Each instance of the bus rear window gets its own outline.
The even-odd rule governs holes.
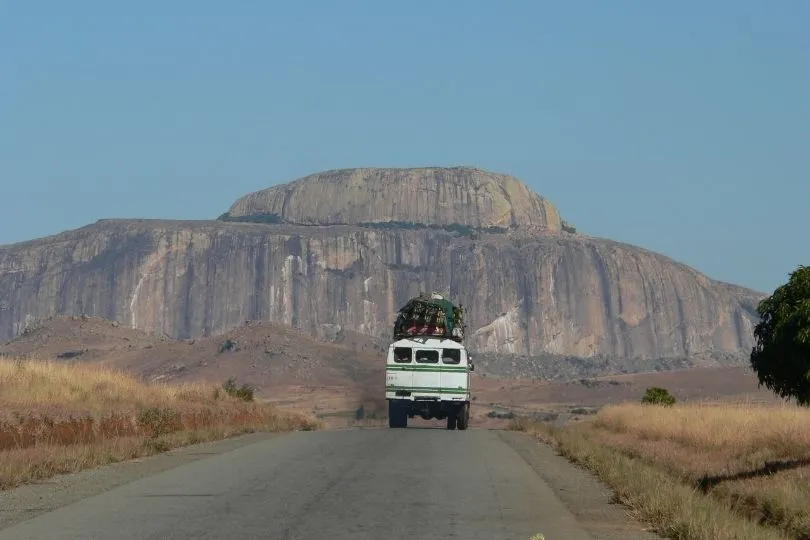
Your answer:
[[[444,349],[442,352],[442,363],[447,364],[460,364],[461,360],[461,351],[458,349]]]
[[[396,347],[394,350],[394,361],[397,363],[410,363],[412,359],[412,349],[407,347]]]
[[[438,363],[439,359],[439,351],[433,350],[417,350],[416,355],[416,363]]]

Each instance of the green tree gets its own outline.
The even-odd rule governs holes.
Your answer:
[[[668,406],[673,406],[676,402],[676,398],[670,394],[668,390],[658,387],[651,387],[646,390],[641,403]]]
[[[760,386],[765,386],[781,397],[787,399],[794,398],[799,405],[810,405],[810,267],[800,265],[797,270],[791,273],[788,282],[776,289],[773,294],[759,303],[757,310],[761,318],[754,331],[756,342],[750,357],[751,366],[757,374]]]

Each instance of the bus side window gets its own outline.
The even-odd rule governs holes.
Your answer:
[[[412,349],[405,347],[396,347],[394,350],[394,361],[397,363],[410,363],[412,359]]]
[[[442,363],[447,364],[460,364],[461,360],[461,351],[458,349],[443,349]]]

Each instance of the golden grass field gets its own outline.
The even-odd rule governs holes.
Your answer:
[[[284,431],[318,428],[312,420],[302,415],[279,411],[265,403],[244,401],[230,395],[220,386],[195,384],[175,385],[147,384],[130,375],[88,364],[63,364],[45,361],[0,358],[0,489],[6,489],[30,481],[160,452],[179,446],[218,439],[255,431]]]
[[[565,427],[516,420],[512,428],[528,431],[556,446],[563,455],[591,470],[615,490],[617,499],[631,508],[638,518],[650,523],[665,537],[685,539],[810,539],[810,409],[784,404],[686,404],[669,407],[629,403],[605,407],[595,416]]]

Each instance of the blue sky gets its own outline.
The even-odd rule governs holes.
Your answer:
[[[136,2],[30,0],[0,3],[0,245],[79,227],[105,217],[213,219],[243,194],[325,169],[364,166],[470,165],[518,176],[553,202],[583,232],[643,246],[690,265],[712,277],[770,292],[799,264],[810,263],[807,217],[810,155],[810,3],[803,0],[683,2],[616,1],[469,1]]]

